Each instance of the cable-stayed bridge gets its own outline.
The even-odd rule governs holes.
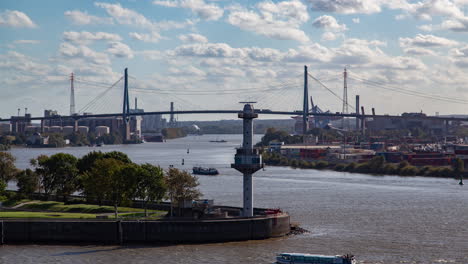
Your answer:
[[[137,80],[129,75],[126,68],[123,76],[110,85],[105,83],[87,80],[76,76],[71,77],[70,115],[62,115],[27,117],[30,120],[71,119],[78,121],[83,118],[120,117],[120,115],[127,124],[131,116],[160,115],[205,114],[236,114],[241,111],[238,102],[246,99],[259,102],[256,106],[255,112],[261,115],[276,115],[301,116],[303,124],[303,133],[307,131],[308,120],[311,116],[318,120],[325,120],[342,119],[348,117],[363,121],[367,118],[406,118],[405,116],[393,115],[378,115],[374,113],[365,115],[363,107],[359,108],[358,99],[355,106],[349,103],[347,93],[347,80],[353,80],[372,87],[409,96],[413,96],[450,103],[463,104],[468,104],[468,102],[461,99],[442,96],[437,96],[406,89],[392,87],[375,81],[371,81],[345,70],[343,74],[337,75],[327,79],[320,79],[308,73],[307,68],[304,66],[303,81],[298,77],[288,82],[282,82],[262,87],[229,88],[216,90],[185,90],[157,89],[139,86],[133,86],[129,89],[129,79]],[[177,109],[142,112],[131,111],[130,104],[130,92],[134,93],[153,94],[163,97],[166,104],[158,104],[167,106],[168,100],[177,101],[188,109]],[[309,80],[313,82],[338,99],[343,108],[341,112],[324,111],[317,106],[309,95]],[[102,89],[91,101],[75,112],[75,95],[74,88],[76,84]],[[223,102],[222,108],[206,109],[197,105],[197,98],[208,97],[216,99],[223,94],[231,97],[229,102]],[[341,78],[343,76],[344,82],[343,97],[323,83],[334,79]],[[468,118],[429,116],[422,116],[418,118],[446,121],[468,121]],[[119,91],[118,101],[123,102],[121,110],[111,109],[110,106],[115,105],[115,98],[109,97],[110,91]],[[0,121],[13,121],[13,118],[0,118]],[[180,96],[190,96],[190,99],[185,99]],[[353,112],[349,113],[349,108],[353,109]]]

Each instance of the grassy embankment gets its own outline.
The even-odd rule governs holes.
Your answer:
[[[43,201],[22,199],[18,201],[12,200],[8,200],[3,202],[6,211],[0,211],[0,218],[68,218],[95,219],[99,215],[106,215],[110,218],[115,218],[114,214],[114,208],[111,206],[102,206],[87,204],[65,204],[61,202],[51,201]],[[118,207],[119,217],[126,218],[158,219],[165,215],[166,211],[148,210],[148,217],[144,218],[144,209],[138,208]],[[12,212],[12,206],[21,205],[16,208]]]

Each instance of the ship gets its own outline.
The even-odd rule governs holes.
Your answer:
[[[219,143],[225,143],[228,141],[224,140],[211,140],[208,142]]]
[[[309,264],[356,264],[356,260],[355,260],[353,255],[333,256],[317,255],[297,253],[283,253],[276,256],[276,264],[296,264],[300,263]]]
[[[213,168],[195,167],[193,167],[193,174],[204,175],[218,175],[219,173],[217,169]]]
[[[144,137],[144,141],[147,142],[163,142],[164,140],[163,136],[161,135],[145,135]]]

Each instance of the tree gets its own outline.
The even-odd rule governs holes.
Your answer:
[[[147,216],[147,204],[150,202],[157,202],[162,200],[166,192],[166,185],[164,179],[164,173],[161,167],[152,165],[147,163],[140,166],[137,185],[136,196],[142,199],[144,203],[145,216]]]
[[[60,134],[54,133],[49,135],[49,145],[59,148],[59,147],[63,147],[65,146],[65,142],[64,137]]]
[[[18,171],[18,170],[15,165],[16,158],[10,153],[6,152],[0,152],[0,181],[2,181],[6,184],[11,180],[14,178]]]
[[[26,170],[21,171],[16,177],[18,192],[19,195],[25,197],[29,197],[35,192],[38,190],[40,184],[39,181],[39,176],[35,172],[30,169],[26,169]]]
[[[45,155],[41,155],[36,160],[32,160],[31,163],[36,165],[36,172],[40,178],[41,185],[47,197],[54,192],[62,196],[65,202],[70,195],[77,190],[78,182],[77,158],[70,154],[62,153],[58,153],[49,157]]]
[[[181,201],[198,199],[202,195],[200,191],[196,187],[199,185],[198,178],[185,171],[182,171],[175,168],[170,168],[166,176],[166,182],[169,196],[172,202],[180,203]]]
[[[103,200],[111,201],[114,206],[116,219],[118,215],[118,206],[133,199],[136,192],[139,168],[138,165],[131,163],[125,163],[119,160],[112,158],[97,159],[90,170],[84,173],[82,177],[83,193],[87,198],[89,200],[97,200],[101,205]]]
[[[77,167],[79,171],[80,175],[88,171],[93,167],[95,162],[99,159],[112,158],[116,160],[118,160],[124,163],[132,163],[132,162],[129,157],[125,153],[117,151],[108,152],[104,153],[100,151],[92,151],[80,158],[77,163]]]

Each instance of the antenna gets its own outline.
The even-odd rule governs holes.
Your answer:
[[[346,66],[345,66],[343,74],[344,80],[343,98],[343,102],[342,111],[343,114],[348,114],[348,105],[347,88],[347,71]],[[342,122],[342,127],[344,130],[345,126],[345,117],[343,117]]]
[[[70,76],[70,109],[70,115],[74,115],[75,113],[75,101],[74,84],[74,76],[73,71]]]

